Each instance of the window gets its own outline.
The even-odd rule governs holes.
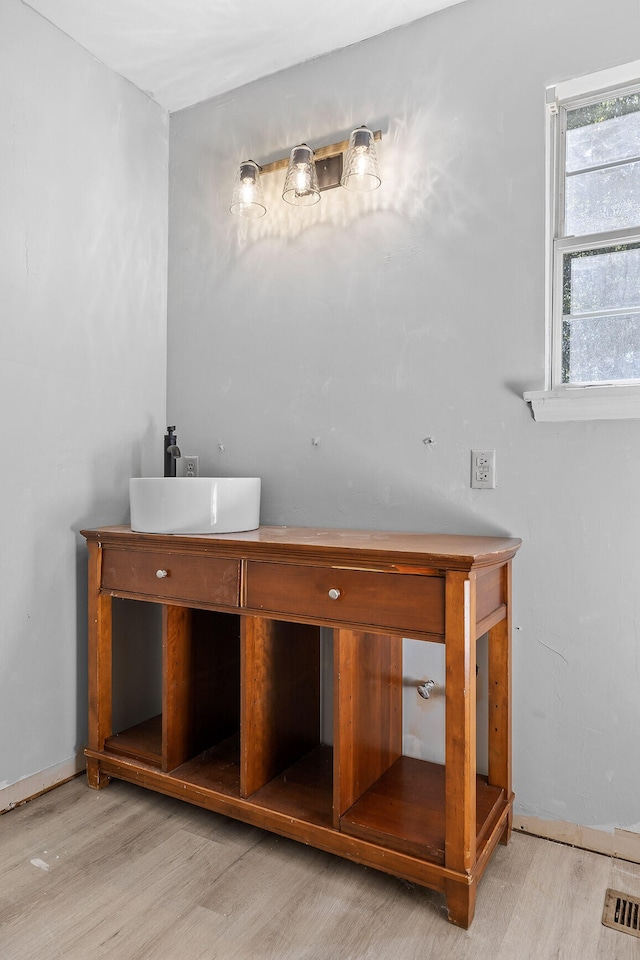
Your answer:
[[[583,419],[640,416],[640,64],[632,64],[547,90],[550,128],[548,145],[549,181],[548,332],[547,391],[524,395],[531,401],[536,419]]]

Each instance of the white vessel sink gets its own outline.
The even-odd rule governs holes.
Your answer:
[[[129,482],[131,529],[138,532],[170,534],[209,534],[239,532],[257,528],[259,524],[261,478],[233,478],[197,477],[193,478],[131,478]]]

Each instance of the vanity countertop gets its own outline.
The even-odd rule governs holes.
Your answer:
[[[136,533],[127,524],[80,531],[90,542],[153,545],[159,548],[225,555],[239,555],[255,559],[268,555],[271,560],[281,555],[283,559],[300,560],[308,559],[339,562],[348,558],[363,560],[392,567],[400,565],[444,567],[451,569],[468,569],[510,559],[520,547],[522,541],[516,538],[435,533],[393,532],[290,526],[262,526],[252,531],[224,534],[188,535],[173,535]]]

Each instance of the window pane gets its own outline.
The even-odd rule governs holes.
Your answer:
[[[640,225],[640,161],[568,177],[566,179],[565,210],[565,236],[580,235],[624,228]]]
[[[583,383],[640,379],[640,313],[623,315],[570,320],[566,318],[563,323],[563,369],[562,378],[564,383]]]
[[[563,260],[563,314],[575,314],[633,307],[640,308],[640,242],[627,245],[565,254]]]
[[[606,101],[590,106],[567,111],[566,154],[566,172],[584,169],[598,165],[640,156],[640,94],[634,94],[629,96]]]

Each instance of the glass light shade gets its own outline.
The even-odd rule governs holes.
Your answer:
[[[250,219],[254,219],[264,216],[266,212],[260,175],[260,167],[253,161],[245,161],[240,165],[234,188],[230,211],[234,214]]]
[[[378,171],[378,165],[373,132],[364,126],[363,126],[351,132],[340,184],[347,189],[355,191],[364,192],[373,190],[380,186],[381,180]]]
[[[282,197],[287,202],[295,205],[308,206],[317,203],[320,199],[320,194],[313,150],[304,143],[292,149]]]

